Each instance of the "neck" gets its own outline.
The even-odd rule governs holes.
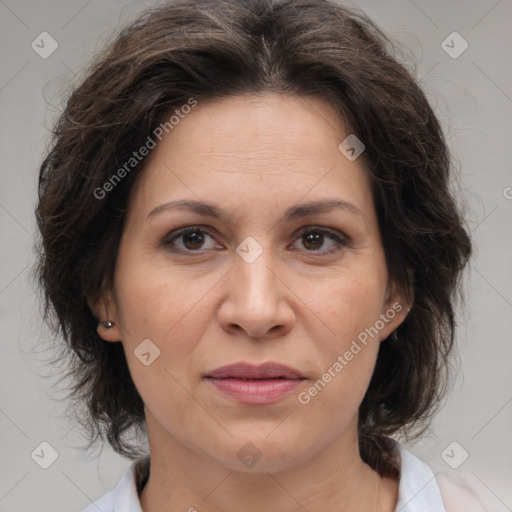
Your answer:
[[[370,510],[388,512],[393,511],[398,497],[398,482],[382,478],[363,461],[359,454],[356,431],[336,438],[313,456],[283,469],[273,471],[263,467],[257,472],[236,471],[228,468],[210,457],[190,449],[161,430],[159,424],[148,421],[148,434],[151,459],[151,467],[149,479],[141,494],[140,500],[143,512],[174,512],[179,510],[194,512],[237,512],[241,509],[248,512],[259,512],[263,510],[279,510],[283,512],[291,512],[300,509],[310,512],[321,512],[326,510],[349,511],[353,512]]]

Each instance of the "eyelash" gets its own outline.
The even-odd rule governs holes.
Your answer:
[[[173,232],[164,239],[163,243],[170,252],[179,253],[193,254],[198,256],[202,255],[207,251],[195,250],[186,250],[174,247],[173,242],[177,239],[192,233],[200,232],[214,238],[210,233],[198,226],[193,226],[185,228]],[[320,256],[328,256],[337,252],[347,245],[347,241],[344,237],[340,236],[329,230],[322,228],[309,227],[301,230],[295,240],[295,241],[300,239],[300,237],[307,233],[315,233],[325,235],[327,235],[338,243],[333,248],[326,250],[306,250],[306,252],[315,254],[316,253]]]

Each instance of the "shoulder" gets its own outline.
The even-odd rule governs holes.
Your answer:
[[[487,512],[478,496],[472,489],[471,483],[467,480],[455,479],[441,472],[434,473],[430,467],[399,443],[395,441],[400,458],[399,500],[395,511],[409,512]]]
[[[461,478],[455,479],[448,475],[443,473],[438,473],[436,479],[442,495],[446,508],[447,512],[487,512],[490,510],[483,502],[483,498],[476,489],[476,485],[467,478]]]

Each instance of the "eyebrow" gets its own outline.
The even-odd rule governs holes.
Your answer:
[[[288,222],[313,215],[323,213],[337,209],[342,209],[366,219],[366,216],[358,207],[351,203],[340,199],[326,199],[322,200],[312,201],[291,207],[284,213],[284,220]],[[148,219],[164,211],[175,209],[190,211],[199,215],[212,217],[218,219],[227,224],[231,218],[231,214],[214,204],[196,200],[175,200],[160,205],[151,210],[147,216]]]

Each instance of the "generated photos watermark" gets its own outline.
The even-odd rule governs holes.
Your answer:
[[[393,320],[397,313],[398,313],[404,308],[398,301],[384,313],[376,321],[373,326],[366,328],[357,335],[357,339],[353,340],[349,349],[345,351],[343,355],[338,355],[336,360],[316,382],[305,391],[298,394],[298,401],[303,405],[309,404],[314,397],[318,395],[349,363],[367,344],[370,338],[372,339],[379,334],[382,329]]]
[[[179,124],[180,120],[185,118],[198,103],[195,98],[189,98],[189,100],[172,114],[167,121],[163,122],[153,130],[152,135],[148,136],[145,142],[137,151],[133,151],[132,156],[100,187],[95,188],[93,193],[95,198],[99,200],[104,199],[108,193],[112,191],[116,185],[120,183],[122,179],[146,157],[152,149],[156,148],[156,143],[155,139],[162,140],[164,133],[169,133],[173,128]]]

